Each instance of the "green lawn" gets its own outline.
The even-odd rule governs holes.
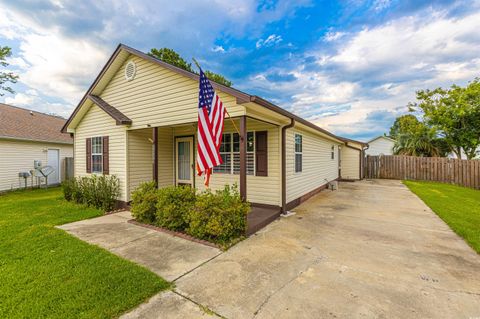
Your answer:
[[[430,182],[408,181],[404,181],[405,185],[418,196],[444,221],[475,250],[480,254],[480,191],[448,184]]]
[[[170,284],[146,269],[112,254],[103,249],[86,243],[53,226],[102,215],[100,211],[79,206],[65,201],[59,188],[45,190],[21,191],[0,195],[0,318],[108,318],[115,317],[139,304],[160,290],[168,288]]]

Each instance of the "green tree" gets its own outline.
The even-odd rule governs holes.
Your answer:
[[[6,72],[0,71],[0,96],[4,96],[4,92],[15,93],[13,89],[9,86],[8,87],[7,83],[11,83],[13,84],[17,82],[18,76],[11,72]],[[5,46],[5,47],[0,46],[0,66],[2,67],[6,67],[9,65],[6,61],[6,57],[7,58],[11,56],[11,48]]]
[[[171,49],[167,48],[155,49],[157,48],[152,48],[148,54],[149,55],[156,58],[175,66],[193,73],[193,70],[191,66],[191,63],[187,63],[187,61],[180,56],[177,52]]]
[[[474,158],[480,145],[480,80],[477,78],[464,88],[456,85],[454,85],[449,89],[438,88],[433,90],[425,90],[417,91],[417,103],[409,103],[409,107],[411,111],[422,111],[425,122],[438,130],[441,135],[454,153],[460,158],[462,149],[465,153],[468,159]]]
[[[394,153],[398,155],[429,157],[445,157],[449,152],[449,148],[444,139],[438,138],[435,129],[429,128],[423,125],[423,128],[413,132],[402,133],[396,136],[396,142],[393,149]]]
[[[158,49],[152,48],[148,54],[149,55],[156,58],[190,72],[198,73],[193,70],[191,63],[189,63],[175,51],[173,49],[165,48]],[[206,69],[205,74],[209,80],[226,86],[230,87],[234,84],[222,75],[213,72]]]
[[[414,134],[420,132],[425,126],[425,124],[419,121],[416,116],[410,114],[406,114],[408,115],[403,115],[396,118],[393,125],[391,127],[389,132],[389,136],[395,140],[399,135],[406,134]]]
[[[205,70],[205,75],[206,75],[208,79],[220,84],[225,85],[223,86],[231,87],[233,83],[221,75],[207,70],[206,72]]]

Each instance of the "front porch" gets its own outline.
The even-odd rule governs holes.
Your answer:
[[[250,117],[244,116],[234,118],[235,124],[246,138],[242,140],[229,119],[225,121],[223,143],[220,151],[224,164],[214,169],[210,182],[210,188],[214,191],[228,185],[237,184],[242,198],[253,204],[247,220],[248,224],[247,235],[251,235],[268,224],[280,215],[281,198],[280,157],[280,129],[278,125]],[[127,201],[131,201],[130,194],[143,182],[155,180],[159,188],[174,185],[189,185],[201,191],[206,189],[203,183],[203,177],[196,176],[195,169],[197,123],[188,123],[163,127],[152,127],[127,130]]]

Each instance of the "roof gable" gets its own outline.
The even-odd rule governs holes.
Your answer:
[[[25,140],[72,144],[73,141],[69,134],[61,133],[60,129],[65,124],[66,120],[62,118],[5,104],[0,103],[0,138],[4,138]]]
[[[369,144],[379,139],[381,139],[381,138],[394,143],[396,142],[395,140],[386,136],[380,135],[382,136],[378,136],[367,142],[367,144]]]
[[[102,95],[103,91],[107,88],[112,79],[132,55],[139,58],[160,66],[177,74],[198,82],[198,75],[169,64],[130,47],[120,44],[108,61],[73,113],[68,120],[62,130],[67,132],[67,128],[76,126],[92,103],[89,99],[89,95],[95,95],[100,96],[110,103],[110,105],[122,112],[122,107],[109,100]],[[342,142],[341,138],[296,115],[265,100],[257,96],[253,96],[230,87],[225,86],[212,81],[212,86],[218,91],[223,92],[236,99],[236,103],[230,105],[239,105],[248,104],[256,107],[265,108],[283,116],[320,133],[320,134],[336,140]],[[132,118],[133,125],[136,125],[136,119]],[[229,109],[230,115],[235,116],[232,111]],[[129,115],[127,111],[126,115]]]

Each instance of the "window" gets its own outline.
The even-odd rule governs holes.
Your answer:
[[[231,133],[227,133],[222,135],[222,141],[220,147],[220,153],[223,163],[220,165],[213,168],[214,173],[215,172],[222,173],[231,173],[231,165],[232,153],[231,155],[232,148]]]
[[[331,147],[331,159],[334,160],[335,158],[335,147],[333,144]]]
[[[220,148],[220,152],[223,162],[221,165],[214,167],[213,171],[218,173],[239,174],[240,172],[240,139],[238,133],[225,133],[222,138],[222,142]],[[254,132],[247,132],[247,142],[246,140],[247,148],[247,175],[254,175],[255,169],[255,136]]]
[[[90,140],[92,140],[91,145],[92,143],[92,172],[95,173],[103,173],[103,148],[102,137],[95,137]]]
[[[302,135],[298,134],[295,134],[295,173],[302,172],[302,160],[303,152],[302,139]]]

